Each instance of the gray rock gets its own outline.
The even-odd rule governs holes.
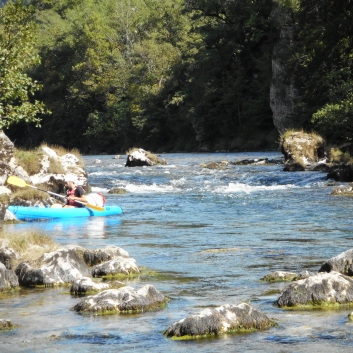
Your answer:
[[[164,333],[168,337],[180,337],[187,336],[194,337],[219,334],[222,333],[259,329],[267,329],[273,325],[273,321],[269,319],[266,315],[255,309],[246,303],[244,303],[237,305],[233,305],[229,304],[218,307],[214,309],[206,309],[195,315],[192,315],[171,325]]]
[[[327,272],[336,271],[349,276],[353,276],[353,249],[350,249],[328,260],[326,260],[319,270],[319,272]]]
[[[108,312],[121,312],[125,313],[132,312],[140,312],[159,307],[166,302],[166,298],[152,285],[146,285],[137,290],[131,287],[123,287],[119,289],[108,289],[96,295],[87,297],[73,307],[73,310],[80,312],[103,313]]]
[[[323,272],[305,279],[294,282],[285,288],[281,293],[275,304],[280,307],[312,306],[319,307],[324,307],[330,305],[334,305],[351,304],[353,301],[353,280],[352,278],[333,271],[329,273]]]
[[[20,284],[24,286],[41,285],[58,285],[67,283],[71,283],[80,278],[89,276],[90,272],[87,266],[82,259],[78,256],[74,250],[60,249],[59,250],[46,254],[39,260],[40,264],[38,268],[34,268],[27,262],[23,262],[19,264],[15,271],[19,279]]]
[[[0,263],[0,291],[3,291],[8,290],[14,288],[19,285],[19,282],[17,277],[14,271],[10,270],[7,269],[3,263]]]
[[[100,264],[104,262],[106,262],[118,257],[124,257],[128,258],[129,257],[129,253],[123,249],[119,247],[112,245],[108,246],[104,247],[106,248],[102,248],[95,250],[86,250],[83,255],[83,257],[86,263],[90,266],[92,266]]]
[[[91,272],[92,276],[95,277],[112,276],[120,274],[124,275],[137,274],[141,272],[138,267],[135,259],[131,258],[115,257],[114,259],[92,267]]]
[[[78,294],[84,294],[88,292],[99,292],[103,290],[110,289],[111,285],[107,283],[99,282],[100,283],[94,282],[91,278],[85,277],[82,278],[77,280],[73,283],[73,284],[70,290],[71,293]]]
[[[261,279],[262,281],[271,282],[281,282],[292,281],[296,276],[297,278],[297,274],[295,273],[280,271],[276,271],[268,274],[262,278]]]
[[[11,248],[6,247],[4,248],[0,248],[0,263],[4,264],[7,269],[12,269],[13,264],[14,260],[18,259],[19,255],[18,254],[15,250]]]

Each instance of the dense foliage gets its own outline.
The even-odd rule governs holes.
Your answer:
[[[0,129],[9,127],[10,125],[20,121],[33,122],[38,126],[40,121],[38,114],[45,112],[43,103],[37,100],[31,101],[30,96],[40,89],[40,85],[27,75],[26,71],[35,65],[39,64],[40,58],[35,54],[34,43],[35,24],[33,20],[34,7],[30,6],[25,6],[20,2],[14,4],[10,3],[5,7],[0,9]]]
[[[8,132],[10,137],[23,145],[38,144],[42,141],[67,147],[78,147],[83,152],[117,152],[135,146],[156,150],[189,150],[205,147],[213,149],[254,149],[275,147],[277,133],[274,128],[269,101],[269,93],[272,76],[271,58],[274,46],[280,35],[281,21],[273,16],[273,0],[75,0],[32,0],[39,39],[37,50],[41,60],[40,66],[30,72],[32,79],[44,86],[38,98],[45,103],[52,113],[44,117],[41,130],[28,122],[12,126]],[[299,121],[304,128],[316,129],[338,140],[350,140],[353,129],[352,85],[352,4],[350,0],[335,2],[327,0],[277,0],[280,5],[290,9],[296,32],[296,41],[291,50],[288,63],[299,93],[293,119]]]

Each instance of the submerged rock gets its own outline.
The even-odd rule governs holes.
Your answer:
[[[34,268],[27,262],[23,262],[19,264],[15,271],[19,279],[20,284],[25,286],[40,285],[56,285],[68,283],[73,283],[74,281],[83,277],[89,276],[89,271],[88,267],[80,257],[76,253],[74,250],[64,249],[59,249],[59,250],[49,253],[44,254],[43,257],[37,260],[40,264],[38,268]]]
[[[319,270],[319,272],[328,272],[335,271],[349,276],[353,276],[353,249],[350,249],[328,260],[326,260]]]
[[[280,271],[276,271],[271,273],[270,273],[265,276],[262,278],[261,279],[262,281],[271,282],[282,282],[291,281],[298,275],[295,273]]]
[[[265,329],[271,327],[274,323],[266,315],[255,309],[248,304],[243,303],[238,305],[233,305],[229,304],[218,307],[214,309],[205,309],[196,315],[192,315],[171,325],[164,333],[168,337],[180,337],[187,336],[194,337],[238,331]]]
[[[324,272],[293,283],[288,286],[281,292],[280,297],[276,300],[276,305],[280,307],[311,306],[322,306],[350,304],[353,303],[353,280],[352,278],[333,271],[329,273]]]
[[[10,320],[0,319],[0,331],[3,330],[9,330],[13,328],[13,326]]]
[[[131,258],[115,257],[114,259],[95,266],[91,270],[92,276],[95,277],[112,276],[120,274],[126,275],[137,274],[141,272],[138,267],[135,259]]]
[[[118,289],[108,289],[96,295],[87,297],[73,307],[73,310],[80,312],[103,313],[108,312],[120,312],[124,313],[133,312],[140,312],[159,307],[166,302],[166,298],[152,285],[146,285],[137,290],[131,287],[125,287]]]

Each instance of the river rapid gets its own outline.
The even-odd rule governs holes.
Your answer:
[[[202,163],[260,158],[280,158],[281,154],[277,152],[243,153],[213,153],[161,154],[168,164],[164,166],[125,168],[125,156],[119,160],[111,156],[84,156],[92,191],[102,192],[107,199],[107,204],[122,206],[123,214],[119,216],[9,225],[3,226],[8,233],[38,227],[60,244],[76,244],[91,249],[111,245],[121,246],[145,269],[140,277],[125,281],[129,285],[137,288],[147,283],[152,284],[170,300],[165,308],[136,315],[85,316],[70,310],[80,299],[70,295],[68,288],[24,289],[0,297],[0,319],[9,319],[17,326],[13,331],[0,332],[0,352],[166,352],[172,353],[190,350],[194,352],[346,352],[353,349],[353,323],[346,317],[353,309],[285,311],[273,305],[285,283],[266,284],[259,279],[272,271],[281,270],[295,272],[304,270],[317,271],[325,260],[351,248],[353,237],[353,201],[349,198],[331,196],[331,191],[339,185],[327,180],[324,172],[282,172],[283,165],[240,166],[230,165],[219,171],[200,167]],[[276,321],[278,325],[268,330],[244,334],[221,335],[215,338],[186,341],[173,341],[163,336],[163,331],[171,324],[205,308],[247,302]],[[114,185],[126,189],[126,194],[107,194]]]

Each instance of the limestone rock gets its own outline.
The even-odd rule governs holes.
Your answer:
[[[86,263],[90,266],[92,266],[100,264],[103,262],[109,261],[115,258],[125,257],[127,258],[129,257],[129,253],[123,249],[119,247],[111,245],[93,251],[87,250],[84,252],[83,257]]]
[[[266,329],[272,326],[273,322],[265,315],[248,304],[242,303],[243,304],[235,305],[228,304],[212,309],[206,309],[195,315],[190,316],[172,324],[164,333],[168,337],[180,337],[187,336],[194,337],[224,333],[237,331],[241,331],[259,329]]]
[[[108,289],[96,295],[87,297],[73,307],[74,311],[81,312],[102,313],[107,312],[121,312],[125,313],[130,312],[140,312],[159,307],[166,302],[166,298],[152,285],[146,285],[137,290],[131,287],[124,287],[117,289]]]
[[[12,288],[14,288],[19,285],[19,283],[16,275],[14,271],[10,270],[7,269],[3,263],[0,263],[0,291],[8,290]]]
[[[353,276],[353,249],[350,249],[344,252],[343,252],[338,255],[327,260],[324,263],[321,267],[319,271],[320,272],[329,272],[334,271],[339,272],[345,275],[352,276]]]
[[[40,259],[36,261],[41,263],[37,268],[33,268],[28,262],[23,262],[19,264],[15,271],[19,279],[20,284],[24,286],[39,285],[59,285],[67,283],[71,283],[80,278],[89,276],[89,269],[82,259],[78,256],[74,250],[60,249],[51,253],[47,253]]]
[[[95,266],[91,269],[92,277],[112,276],[120,274],[127,275],[141,273],[136,263],[136,260],[132,258],[115,257],[114,259]]]
[[[261,279],[262,281],[271,282],[283,282],[292,281],[297,275],[296,273],[280,271],[277,271],[270,273],[265,276],[262,278]]]
[[[128,167],[145,166],[152,166],[160,164],[164,165],[167,164],[165,160],[159,158],[155,155],[151,153],[140,148],[138,149],[132,149],[130,152],[129,150],[127,156],[126,165],[124,165]]]
[[[14,260],[18,259],[19,255],[18,254],[14,249],[6,247],[2,248],[0,248],[0,263],[4,264],[7,270],[8,269],[12,269]]]
[[[321,306],[351,304],[353,303],[353,279],[334,271],[330,272],[331,273],[322,272],[314,276],[311,276],[306,279],[300,280],[291,284],[284,289],[277,300],[276,305],[280,307],[313,306]]]
[[[13,326],[10,320],[0,319],[0,331],[3,330],[9,330],[13,328]]]
[[[100,283],[95,282],[90,278],[86,277],[82,277],[84,278],[77,279],[73,284],[70,290],[71,293],[78,294],[84,294],[88,292],[99,292],[103,290],[110,289],[111,285],[107,283],[99,282]]]

